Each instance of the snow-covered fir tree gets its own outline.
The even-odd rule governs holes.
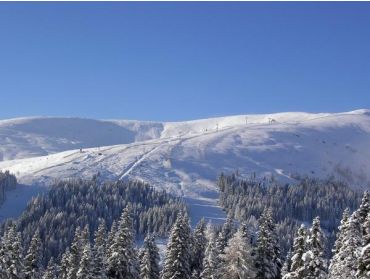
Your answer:
[[[106,250],[106,258],[111,255],[111,249],[115,241],[115,239],[117,232],[118,227],[117,222],[118,221],[113,221],[107,238],[105,252]]]
[[[359,209],[357,211],[359,216],[359,220],[362,225],[364,224],[367,216],[370,212],[370,195],[368,191],[365,191],[363,195]],[[363,229],[363,234],[365,235],[364,229]]]
[[[142,250],[144,251],[140,252],[140,278],[143,279],[151,279],[150,275],[151,273],[151,264],[150,255],[148,251],[149,250]]]
[[[49,261],[46,269],[43,274],[43,279],[54,279],[58,278],[58,268],[55,262],[53,257],[51,257]]]
[[[131,215],[131,211],[130,207],[126,207],[123,211],[117,229],[113,243],[110,248],[110,254],[107,258],[107,276],[110,278],[128,279],[135,278],[139,278],[139,264],[137,258],[136,252],[134,248],[134,236],[133,221]]]
[[[200,275],[202,279],[216,279],[220,277],[220,272],[221,274],[220,267],[221,263],[220,254],[216,242],[216,235],[214,230],[210,222],[207,226],[207,240],[208,238],[207,245],[205,251],[205,255],[203,261],[203,270]]]
[[[82,232],[80,227],[76,227],[74,238],[69,251],[67,262],[68,262],[67,271],[67,278],[72,279],[78,278],[77,277],[77,271],[78,271],[81,258],[81,251],[83,247],[81,240],[81,236]]]
[[[207,243],[206,234],[206,223],[204,219],[205,218],[202,218],[195,227],[192,240],[192,265],[191,263],[192,277],[193,279],[197,279],[200,278],[200,275],[203,270],[203,261],[206,247]]]
[[[229,213],[225,222],[222,227],[221,231],[218,236],[216,241],[218,249],[220,253],[223,253],[225,248],[226,247],[228,242],[235,232],[235,229],[232,217]]]
[[[348,225],[348,223],[350,216],[350,212],[349,208],[346,208],[343,213],[342,218],[340,224],[338,228],[338,231],[336,236],[336,240],[334,244],[334,247],[332,251],[333,255],[337,254],[340,250],[343,244],[343,240],[345,236]]]
[[[98,227],[97,231],[95,233],[94,243],[92,251],[93,251],[93,263],[94,261],[93,274],[94,278],[106,278],[106,243],[107,239],[106,232],[106,226],[104,220],[102,220]]]
[[[306,251],[306,243],[307,233],[304,225],[302,224],[298,230],[293,242],[293,250],[291,253],[291,257],[290,261],[288,255],[286,262],[290,263],[290,265],[287,269],[288,273],[282,274],[283,278],[288,279],[299,279],[304,277],[305,275],[305,268],[303,258],[303,256]]]
[[[235,234],[228,242],[228,244],[224,251],[224,253],[222,256],[223,261],[222,278],[238,279],[255,278],[256,274],[256,270],[254,260],[252,256],[252,248],[248,239],[243,236],[243,232],[240,228]]]
[[[145,279],[158,279],[160,275],[159,261],[160,261],[159,253],[159,249],[155,243],[155,239],[154,235],[149,234],[148,233],[146,237],[145,237],[143,245],[139,252],[140,260],[140,278]]]
[[[89,226],[87,223],[81,232],[80,239],[81,246],[84,247],[85,245],[90,243],[90,235]]]
[[[286,279],[286,277],[284,276],[289,275],[287,274],[291,272],[292,257],[292,253],[290,249],[288,252],[285,260],[281,270],[281,277],[282,275],[283,279]]]
[[[257,278],[274,278],[272,279],[280,278],[281,274],[281,270],[282,264],[279,245],[275,229],[275,225],[273,220],[271,210],[265,209],[261,216],[259,220],[259,224],[257,242],[257,247],[255,251],[256,258]]]
[[[24,278],[24,270],[23,251],[20,233],[16,231],[16,225],[11,223],[5,231],[1,244],[1,250],[0,254],[1,260],[1,266],[0,270],[2,278],[9,278],[13,279],[20,278]]]
[[[248,239],[250,244],[252,244],[252,240],[251,231],[249,227],[247,222],[245,221],[243,221],[240,225],[240,229],[242,233],[243,238],[244,238]]]
[[[34,279],[41,278],[42,272],[42,246],[39,233],[37,230],[31,240],[27,253],[25,257],[25,278],[32,279]]]
[[[362,247],[360,248],[360,252],[358,261],[358,265],[356,275],[357,278],[370,278],[370,214],[369,212],[363,224],[363,233],[364,233],[362,241]]]
[[[327,277],[327,262],[324,257],[324,236],[320,224],[320,217],[313,218],[314,219],[308,235],[307,242],[306,241],[307,250],[302,257],[304,264],[304,274],[303,278],[312,279],[318,279],[316,278],[322,279]]]
[[[175,224],[174,224],[170,234],[165,257],[164,262],[162,273],[162,278],[171,279],[169,278],[180,279],[186,279],[191,278],[191,230],[188,217],[185,213],[180,212],[177,217]]]
[[[344,213],[339,232],[338,238],[335,244],[335,253],[332,258],[329,268],[329,278],[355,278],[357,270],[360,253],[362,242],[362,230],[360,222],[358,215],[359,214],[356,210],[348,220],[347,213]]]
[[[70,266],[69,262],[70,258],[70,249],[67,247],[66,251],[63,253],[58,270],[59,277],[62,279],[67,279],[68,277],[68,273]]]
[[[83,251],[81,257],[78,270],[76,274],[76,278],[79,279],[90,279],[94,278],[94,268],[95,266],[91,252],[90,244],[86,243],[83,247]]]

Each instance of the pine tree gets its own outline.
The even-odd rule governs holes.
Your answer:
[[[256,270],[254,264],[254,260],[252,256],[252,249],[249,242],[247,238],[243,237],[243,233],[241,229],[239,229],[234,236],[230,239],[226,248],[225,247],[225,252],[222,256],[223,260],[222,278],[227,279],[225,278],[236,279],[255,278],[256,274]]]
[[[52,256],[49,261],[46,269],[43,275],[43,279],[57,279],[58,277],[58,270],[57,266],[54,261],[54,259]]]
[[[151,265],[150,254],[148,250],[143,250],[143,252],[141,252],[140,265],[140,278],[143,279],[151,279]]]
[[[84,228],[81,232],[80,239],[81,246],[84,247],[85,245],[90,243],[90,235],[89,226],[86,224]]]
[[[370,196],[368,191],[365,191],[363,195],[361,203],[359,208],[357,211],[359,216],[359,220],[362,225],[363,225],[365,221],[367,216],[370,212]],[[364,231],[363,234],[365,234]]]
[[[171,230],[164,262],[162,273],[162,277],[168,279],[172,278],[177,279],[186,279],[191,278],[191,246],[190,248],[191,240],[191,229],[189,223],[188,216],[180,212],[177,217],[176,221]]]
[[[243,239],[244,238],[248,239],[250,244],[252,244],[252,240],[249,228],[247,222],[243,221],[240,226],[240,229],[242,232]]]
[[[343,213],[342,218],[342,219],[338,228],[338,233],[337,231],[336,239],[333,250],[332,251],[333,255],[337,254],[340,250],[343,244],[343,239],[348,226],[348,222],[350,217],[350,212],[349,208],[346,208]]]
[[[68,257],[67,278],[72,279],[78,278],[77,277],[77,271],[78,271],[81,258],[81,250],[83,247],[81,240],[81,235],[82,233],[80,227],[77,227],[75,231],[74,239],[71,245],[69,255],[68,253]]]
[[[233,220],[230,214],[229,214],[220,232],[216,241],[218,249],[220,253],[223,253],[225,248],[226,247],[229,240],[233,235],[235,232],[234,223],[233,225]]]
[[[216,238],[215,233],[211,225],[212,224],[208,224],[207,229],[208,242],[205,251],[205,256],[203,260],[203,270],[200,276],[201,276],[202,279],[216,279],[220,278],[220,273],[219,269],[221,262],[220,255],[216,242]]]
[[[70,266],[69,262],[70,258],[70,251],[68,247],[64,253],[63,253],[60,264],[58,271],[59,269],[59,277],[62,279],[67,279],[68,277],[68,273]]]
[[[42,252],[40,236],[38,231],[36,231],[32,239],[31,240],[30,245],[25,258],[25,277],[28,279],[36,279],[41,277],[42,263]]]
[[[160,271],[159,266],[159,260],[160,260],[158,247],[156,246],[155,241],[154,235],[152,235],[148,234],[145,238],[143,246],[140,251],[140,278],[145,279],[158,279]]]
[[[293,256],[291,250],[288,251],[288,252],[282,268],[281,271],[281,275],[283,279],[287,279],[286,275],[287,276],[291,271],[292,257]]]
[[[354,212],[350,218],[347,217],[347,213],[343,213],[343,218],[339,230],[338,239],[336,240],[334,254],[331,261],[329,268],[329,278],[353,278],[356,276],[356,272],[358,265],[358,260],[360,256],[360,250],[362,243],[362,230],[361,225],[359,219],[359,212]]]
[[[99,278],[103,279],[106,278],[106,228],[104,220],[99,224],[99,226],[95,234],[93,250],[93,257],[94,261],[93,274],[94,278]]]
[[[191,264],[192,278],[196,279],[200,278],[200,275],[203,270],[203,261],[205,252],[206,244],[207,246],[206,233],[206,224],[204,218],[202,218],[197,225],[194,230],[192,241],[192,266]]]
[[[1,279],[5,279],[8,278],[7,275],[6,267],[7,261],[7,252],[5,247],[7,231],[5,231],[4,236],[1,237],[0,244],[0,277]]]
[[[323,256],[324,256],[324,236],[321,229],[320,224],[320,220],[318,216],[314,220],[307,239],[307,249],[309,250],[304,253],[302,258],[304,262],[305,270],[305,274],[303,278],[314,279],[318,278],[322,279],[327,277],[326,261]]]
[[[274,278],[272,279],[280,278],[282,263],[281,261],[280,250],[276,233],[274,221],[273,222],[272,214],[270,210],[265,210],[262,214],[259,220],[259,228],[257,240],[256,257],[257,278]]]
[[[23,252],[21,239],[21,235],[16,230],[16,224],[11,224],[5,232],[2,243],[3,245],[3,249],[4,253],[2,257],[3,258],[2,263],[2,273],[5,278],[17,279],[18,278],[24,278],[24,268],[23,257],[22,252]]]
[[[79,279],[92,279],[94,275],[93,272],[94,266],[93,259],[91,253],[90,244],[88,243],[84,245],[82,254],[79,266],[79,268],[76,274],[76,278]]]
[[[363,245],[360,249],[359,257],[358,262],[358,266],[356,274],[357,279],[358,278],[370,278],[370,212],[365,219],[363,231],[364,232],[363,241]]]
[[[106,245],[106,255],[108,258],[111,254],[110,248],[111,249],[116,237],[117,229],[118,226],[116,221],[113,221],[111,228],[108,234]]]
[[[305,268],[303,258],[303,256],[306,251],[306,241],[307,235],[306,230],[303,224],[302,224],[298,230],[295,239],[294,237],[292,256],[290,262],[289,273],[283,275],[285,279],[299,279],[304,277],[305,275]]]
[[[369,212],[363,224],[363,245],[365,246],[370,243],[370,212]]]
[[[133,221],[131,215],[131,211],[129,207],[126,207],[123,212],[121,216],[117,231],[113,243],[110,248],[110,254],[107,260],[107,276],[111,278],[121,278],[125,279],[138,278],[139,276],[139,267],[137,258],[136,253],[134,247],[134,240]]]

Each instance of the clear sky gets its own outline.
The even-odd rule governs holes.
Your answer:
[[[49,3],[1,2],[0,7],[0,95],[1,101],[0,118],[36,115],[65,116],[151,120],[182,120],[224,115],[289,111],[330,112],[346,111],[361,108],[370,108],[370,3],[306,2],[299,3],[237,2],[230,3],[190,2],[127,3],[109,2]]]

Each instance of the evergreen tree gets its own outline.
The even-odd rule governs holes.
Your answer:
[[[293,248],[291,260],[287,259],[288,262],[290,262],[290,266],[288,267],[289,273],[288,273],[282,276],[286,279],[299,279],[304,277],[305,275],[305,268],[303,258],[303,256],[306,250],[306,239],[307,235],[306,230],[303,224],[302,224],[298,230],[295,238],[293,244]]]
[[[93,258],[94,262],[93,273],[94,278],[99,278],[103,279],[106,278],[106,228],[104,220],[99,224],[99,226],[95,234],[93,250]]]
[[[140,265],[140,278],[143,279],[151,279],[151,264],[150,255],[148,250],[143,250],[143,252],[141,252]]]
[[[81,250],[83,247],[81,240],[81,235],[82,233],[80,227],[76,227],[75,234],[73,242],[72,242],[68,256],[68,261],[67,259],[68,264],[67,269],[67,278],[72,279],[76,279],[77,277],[77,271],[78,271],[81,258]]]
[[[226,247],[229,240],[233,235],[235,231],[235,228],[233,222],[232,216],[229,214],[224,224],[223,225],[222,229],[218,236],[216,243],[217,243],[218,251],[221,253],[223,253],[225,248]]]
[[[43,279],[57,279],[58,277],[58,270],[57,266],[54,261],[54,259],[52,256],[49,261],[46,269],[43,275]]]
[[[226,279],[227,278],[236,279],[255,278],[256,274],[254,263],[254,259],[252,257],[252,249],[249,242],[247,238],[243,237],[243,233],[241,229],[239,229],[234,236],[230,239],[226,248],[225,247],[225,252],[222,256],[223,260],[222,278]]]
[[[2,266],[1,270],[4,277],[5,278],[15,279],[20,278],[24,278],[24,268],[23,257],[22,252],[23,252],[21,239],[21,235],[16,230],[16,224],[11,224],[7,229],[4,234],[2,242]]]
[[[344,237],[348,226],[348,222],[350,217],[350,212],[349,208],[346,208],[343,213],[342,218],[342,219],[338,228],[338,233],[337,231],[336,239],[333,250],[332,251],[333,255],[337,254],[340,250],[343,244],[343,239]]]
[[[363,245],[365,246],[370,243],[370,212],[369,212],[363,224]]]
[[[106,254],[107,258],[111,255],[111,251],[110,251],[115,241],[115,239],[117,232],[117,228],[118,226],[116,221],[113,221],[111,228],[108,234],[106,245]]]
[[[358,278],[370,278],[370,214],[369,212],[364,223],[364,227],[363,230],[364,234],[363,239],[363,245],[360,249],[359,257],[358,262],[358,266],[356,274],[357,279]]]
[[[94,275],[93,271],[94,269],[95,264],[93,263],[93,259],[91,253],[90,245],[91,244],[88,243],[84,244],[83,250],[79,266],[79,268],[76,274],[78,280],[79,279],[92,279]]]
[[[68,273],[70,266],[69,262],[70,258],[70,251],[68,247],[64,253],[63,253],[60,264],[58,271],[59,269],[59,277],[62,279],[67,279],[68,277]]]
[[[203,270],[203,261],[206,247],[207,243],[206,236],[206,224],[204,218],[202,218],[196,226],[194,230],[192,242],[192,266],[191,264],[192,278],[196,279],[200,278],[200,275]]]
[[[216,242],[216,238],[214,230],[211,225],[212,224],[208,224],[207,229],[208,242],[205,251],[205,256],[203,260],[203,270],[200,276],[201,276],[202,279],[217,279],[220,277],[220,273],[219,269],[221,262],[220,255]]]
[[[252,243],[252,239],[248,225],[246,221],[243,221],[240,226],[240,229],[242,233],[242,237],[250,241],[249,242],[251,245]]]
[[[257,240],[256,257],[257,278],[274,278],[272,279],[280,278],[282,263],[281,261],[280,250],[276,234],[275,225],[273,220],[271,211],[266,209],[262,214],[259,220],[259,228]]]
[[[80,243],[83,248],[85,245],[90,243],[90,235],[89,226],[87,223],[84,228],[81,232],[80,239]]]
[[[305,274],[303,278],[313,279],[317,279],[317,278],[321,279],[327,277],[326,261],[324,258],[324,236],[321,229],[320,224],[320,218],[316,217],[314,220],[307,239],[307,247],[308,251],[303,254],[303,258],[305,269]]]
[[[107,276],[110,278],[121,278],[125,279],[138,278],[139,276],[139,267],[137,258],[136,253],[134,247],[134,240],[133,221],[131,215],[131,211],[129,207],[126,207],[123,212],[120,219],[116,235],[110,249],[110,254],[107,260]]]
[[[145,238],[143,246],[140,251],[140,278],[145,279],[158,279],[160,271],[159,266],[159,260],[160,260],[158,247],[156,246],[155,241],[154,235],[152,235],[148,234]]]
[[[0,244],[0,278],[2,279],[6,279],[7,277],[6,265],[7,263],[7,252],[5,248],[6,236],[6,232],[5,230],[4,236],[1,237]]]
[[[291,271],[292,257],[292,253],[290,249],[287,254],[286,259],[284,262],[283,266],[281,270],[281,275],[283,279],[287,279],[286,275],[288,275]]]
[[[360,256],[360,250],[362,243],[362,230],[358,215],[358,212],[354,212],[348,220],[347,213],[344,213],[343,217],[339,231],[338,238],[336,242],[335,253],[332,258],[329,268],[329,278],[355,278],[358,265],[358,260]]]
[[[365,246],[361,249],[358,267],[358,269],[356,273],[356,277],[358,278],[362,278],[369,279],[370,277],[370,244],[369,244]]]
[[[365,221],[367,216],[370,212],[370,196],[368,191],[365,191],[363,195],[359,209],[356,211],[358,211],[359,219],[360,223],[363,225]],[[364,231],[363,234],[365,234]]]
[[[38,231],[36,231],[32,239],[31,240],[30,245],[25,258],[25,277],[29,279],[36,279],[41,277],[42,265],[42,252],[40,236]]]
[[[168,279],[172,278],[177,279],[186,279],[191,278],[191,230],[188,219],[187,215],[180,212],[177,217],[176,221],[172,229],[170,234],[162,272],[162,277]]]

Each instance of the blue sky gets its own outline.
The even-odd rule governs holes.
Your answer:
[[[288,111],[333,112],[370,107],[370,3],[306,2],[299,3],[237,2],[206,2],[110,3],[82,2],[47,3],[1,2],[0,7],[0,91],[1,103],[0,118],[36,115],[69,116],[150,120],[182,120],[224,115]]]

